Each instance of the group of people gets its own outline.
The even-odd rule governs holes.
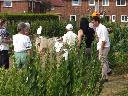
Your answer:
[[[28,23],[20,22],[17,26],[17,31],[18,33],[14,35],[13,36],[12,40],[9,34],[9,33],[6,28],[7,22],[6,20],[2,19],[0,21],[0,66],[6,68],[4,69],[8,69],[9,67],[9,54],[8,52],[9,48],[9,44],[11,44],[12,42],[14,49],[15,61],[15,65],[17,68],[21,68],[26,66],[28,62],[29,58],[28,60],[28,55],[30,55],[30,50],[32,46],[29,36],[27,36],[29,31],[30,25],[29,27]]]
[[[108,81],[108,75],[111,71],[111,69],[109,68],[107,56],[110,49],[109,34],[107,28],[103,25],[101,24],[100,19],[98,16],[93,16],[90,24],[88,20],[86,17],[81,18],[80,24],[80,28],[77,35],[73,31],[73,26],[72,24],[68,24],[66,27],[67,32],[62,37],[62,41],[63,45],[68,45],[70,49],[75,43],[77,39],[78,48],[81,48],[81,44],[83,39],[83,37],[85,37],[85,41],[84,39],[86,45],[85,52],[87,55],[91,55],[91,51],[92,43],[95,37],[96,37],[97,41],[97,49],[99,53],[99,60],[101,61],[102,69],[102,78],[106,81]],[[31,50],[32,46],[31,41],[28,35],[28,33],[30,28],[29,24],[22,22],[20,22],[17,26],[17,31],[18,33],[14,35],[13,36],[12,41],[7,30],[6,29],[6,24],[7,24],[6,20],[2,20],[1,18],[0,23],[0,65],[1,67],[5,67],[5,69],[9,68],[9,60],[8,49],[9,51],[8,44],[12,42],[14,49],[15,63],[17,68],[21,68],[26,67],[27,63],[29,62],[29,58],[28,58],[31,53]],[[64,54],[65,60],[69,59],[68,58],[68,49],[64,49],[66,50],[66,54]]]
[[[73,28],[72,24],[68,24],[66,27],[67,33],[62,36],[62,41],[64,45],[66,44],[70,46],[74,46],[72,45],[76,43],[74,42],[77,42],[78,48],[81,48],[81,44],[83,39],[85,39],[84,41],[86,46],[85,48],[85,52],[86,56],[91,56],[91,52],[92,42],[93,42],[95,37],[96,37],[97,43],[97,48],[99,60],[101,61],[102,71],[102,78],[104,81],[108,81],[108,74],[110,74],[112,72],[110,68],[109,69],[108,58],[107,60],[108,53],[110,49],[109,33],[108,32],[107,28],[103,25],[102,25],[99,17],[97,16],[93,16],[90,24],[88,20],[88,19],[84,17],[82,18],[81,19],[80,24],[80,28],[78,32],[78,34],[73,33]],[[68,58],[68,50],[65,57],[64,55],[65,59],[66,58],[65,60],[69,59]]]

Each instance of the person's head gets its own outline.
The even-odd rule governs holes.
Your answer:
[[[30,29],[30,25],[27,21],[25,24],[27,25],[28,29],[29,31]],[[29,32],[27,31],[26,30],[25,35],[29,35]]]
[[[92,16],[92,22],[94,27],[98,27],[100,23],[100,18],[98,16],[94,16],[93,18]]]
[[[29,29],[30,29],[30,23],[28,22],[24,23],[26,24]]]
[[[20,22],[17,27],[17,31],[23,34],[24,34],[29,31],[29,29],[27,25],[23,22]]]
[[[87,18],[83,17],[82,17],[80,21],[80,29],[85,30],[83,29],[87,30],[89,26],[89,22]]]
[[[91,23],[90,21],[89,26],[90,28],[94,28],[92,21]]]
[[[72,31],[73,29],[73,25],[71,24],[67,24],[66,29],[68,31]]]
[[[0,27],[6,27],[7,25],[7,21],[4,19],[0,19]]]

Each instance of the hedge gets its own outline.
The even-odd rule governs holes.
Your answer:
[[[42,20],[59,20],[58,16],[57,15],[49,14],[0,14],[0,18],[2,18],[12,21],[10,20],[18,21],[16,20],[20,21],[18,20],[24,21],[28,20],[29,21]]]

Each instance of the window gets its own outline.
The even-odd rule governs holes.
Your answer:
[[[112,22],[115,22],[116,20],[116,15],[112,15]]]
[[[5,8],[6,7],[12,7],[12,1],[9,0],[8,2],[7,0],[3,2]]]
[[[103,6],[109,6],[109,0],[103,0],[102,3]]]
[[[72,6],[80,6],[81,4],[81,0],[72,0]]]
[[[110,15],[105,15],[104,18],[106,21],[110,21],[111,17]]]
[[[116,6],[126,6],[126,0],[116,0]]]
[[[51,6],[51,10],[55,10],[54,6]]]
[[[89,0],[89,5],[91,6],[95,6],[95,0]]]
[[[76,15],[70,15],[70,21],[76,21]]]
[[[128,22],[128,16],[126,15],[121,15],[121,22]]]

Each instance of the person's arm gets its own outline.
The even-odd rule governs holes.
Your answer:
[[[82,40],[83,32],[84,31],[80,30],[78,32],[78,48],[80,48],[81,42]]]
[[[65,44],[66,46],[67,37],[66,39],[66,34],[64,34],[63,38],[62,36],[63,40],[62,38],[63,42],[62,40],[64,46]]]
[[[6,44],[11,43],[12,43],[12,40],[11,40],[9,32],[5,29],[3,30],[4,32],[3,36],[4,35],[2,42],[4,43],[8,43]]]
[[[28,55],[30,56],[32,53],[31,49],[28,49],[27,52]]]
[[[102,51],[105,47],[106,42],[104,41],[102,41],[101,47]]]
[[[5,38],[1,41],[4,43],[12,43],[12,41],[10,37],[9,36]]]
[[[102,33],[102,40],[101,49],[103,50],[105,47],[106,41],[108,34],[107,28],[103,28]]]
[[[31,53],[31,49],[32,45],[29,37],[27,35],[26,46],[28,55],[29,55],[33,54]]]

